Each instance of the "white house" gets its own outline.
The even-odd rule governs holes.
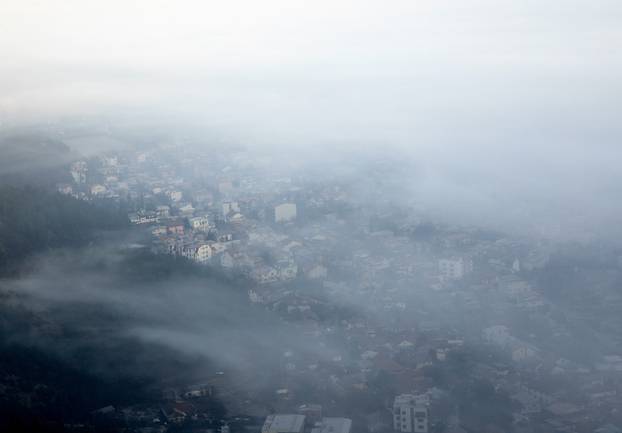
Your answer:
[[[189,218],[189,224],[192,229],[196,231],[201,231],[205,232],[209,231],[210,228],[209,223],[207,216],[201,216],[197,217]]]

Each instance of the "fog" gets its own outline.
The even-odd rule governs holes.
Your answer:
[[[622,95],[622,2],[615,0],[404,0],[147,1],[8,1],[0,3],[0,347],[0,418],[22,420],[53,421],[68,431],[83,431],[67,422],[93,423],[93,410],[111,403],[117,406],[109,430],[172,432],[195,428],[231,433],[260,431],[247,417],[295,412],[300,404],[321,403],[329,415],[353,418],[353,433],[395,432],[392,404],[399,394],[427,395],[431,432],[499,432],[544,433],[552,430],[593,433],[603,424],[620,424],[622,265],[622,128],[619,105]],[[184,393],[200,382],[210,382],[209,394],[164,396],[168,388]],[[180,417],[178,403],[197,405],[197,414]],[[71,391],[74,377],[77,389],[102,388],[91,396]],[[281,221],[277,208],[288,205]],[[229,415],[218,410],[221,399]]]
[[[67,329],[98,328],[108,334],[101,339],[138,339],[166,346],[189,355],[200,355],[211,362],[210,366],[194,374],[208,376],[217,367],[233,374],[248,374],[248,370],[261,369],[268,375],[287,351],[295,351],[298,356],[303,355],[309,363],[330,359],[338,351],[303,340],[302,334],[294,329],[283,329],[276,317],[248,305],[246,290],[238,285],[215,277],[204,279],[181,274],[161,279],[134,280],[124,273],[123,264],[132,250],[101,248],[73,251],[56,251],[54,255],[38,257],[32,265],[34,270],[25,278],[7,282],[5,289],[19,294],[19,301],[35,311],[45,312]],[[72,342],[69,338],[65,343],[63,357],[73,356],[71,346],[85,345],[85,341]],[[92,316],[96,310],[102,317]],[[17,339],[25,336],[12,336]]]
[[[612,223],[611,215],[618,214],[620,139],[617,104],[622,90],[619,78],[622,64],[620,51],[622,7],[615,1],[466,1],[458,5],[444,1],[392,2],[390,6],[376,1],[300,2],[183,2],[174,6],[163,2],[65,2],[61,5],[31,1],[7,2],[2,6],[0,56],[6,60],[0,74],[0,111],[4,127],[27,121],[57,119],[70,115],[145,116],[218,131],[250,147],[298,155],[323,163],[338,148],[348,155],[364,152],[394,152],[417,161],[427,174],[422,195],[436,205],[456,204],[455,213],[473,221],[495,213],[510,227],[530,218],[559,222],[565,214],[585,221],[581,228]],[[520,207],[520,216],[507,216],[507,207]]]

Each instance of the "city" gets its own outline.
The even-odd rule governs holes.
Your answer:
[[[622,98],[622,2],[618,0],[227,0],[58,0],[5,0],[0,3],[0,295],[0,433],[622,433],[622,131],[619,103]]]
[[[242,150],[231,154],[196,151],[180,140],[146,150],[111,151],[97,157],[68,161],[65,165],[67,182],[55,185],[58,192],[81,200],[126,208],[132,248],[189,262],[242,282],[250,308],[264,310],[278,317],[280,326],[293,329],[304,341],[273,341],[269,348],[279,351],[264,355],[269,361],[260,377],[246,367],[222,364],[196,383],[162,389],[162,401],[150,408],[108,406],[97,410],[98,415],[156,431],[190,423],[239,431],[263,424],[263,432],[292,433],[305,431],[358,431],[449,432],[512,428],[516,431],[595,431],[620,422],[622,355],[619,338],[621,296],[602,274],[620,275],[621,258],[611,263],[606,245],[594,242],[581,244],[581,254],[595,254],[582,264],[575,256],[577,244],[517,237],[472,226],[451,225],[432,220],[417,206],[363,200],[354,185],[328,177],[318,179],[297,167],[293,176],[263,160],[260,166]],[[601,289],[602,304],[590,304],[602,323],[593,323],[583,305],[583,293],[572,294],[570,285],[562,302],[555,292],[554,279],[566,280],[568,273]],[[215,420],[204,400],[217,396],[234,418]],[[577,330],[592,343],[577,350]]]

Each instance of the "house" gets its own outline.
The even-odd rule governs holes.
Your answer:
[[[234,233],[232,232],[226,232],[218,231],[218,233],[216,236],[218,242],[224,245],[232,244],[236,244],[239,243],[234,241]]]
[[[467,274],[473,271],[473,265],[472,261],[468,259],[458,258],[448,258],[446,259],[440,259],[438,263],[439,271],[442,278],[446,280],[458,280],[463,278]]]
[[[196,217],[190,218],[188,220],[190,226],[192,230],[206,232],[208,232],[210,229],[209,221],[207,216],[200,216]]]
[[[275,282],[279,280],[280,276],[279,270],[269,266],[265,265],[261,265],[252,269],[250,273],[250,278],[259,284],[267,284]]]
[[[167,226],[167,232],[170,234],[183,235],[184,233],[184,224],[179,221],[171,221]]]
[[[136,224],[149,224],[156,223],[158,219],[156,213],[151,211],[141,211],[134,213],[128,213],[128,217],[131,223]]]
[[[516,344],[512,349],[512,357],[513,361],[518,362],[530,361],[536,358],[538,353],[536,349],[530,345],[526,344]]]
[[[181,215],[189,217],[193,215],[195,210],[191,203],[185,203],[179,207],[179,212]]]

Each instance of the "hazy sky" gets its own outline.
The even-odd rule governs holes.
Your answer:
[[[184,1],[72,0],[54,1],[6,0],[0,3],[0,115],[10,122],[40,116],[77,113],[122,112],[146,108],[228,130],[245,143],[304,148],[325,159],[325,143],[347,143],[355,148],[401,149],[424,161],[430,172],[428,194],[438,200],[465,200],[465,207],[481,206],[493,196],[511,201],[522,194],[544,203],[573,202],[573,214],[594,212],[611,218],[619,207],[622,126],[619,105],[622,95],[622,6],[621,0],[358,0]],[[456,185],[447,197],[439,193],[446,184]]]
[[[0,101],[5,110],[22,113],[52,105],[55,111],[70,105],[161,101],[173,95],[182,98],[199,94],[207,99],[236,97],[226,90],[259,99],[271,109],[282,106],[280,99],[298,99],[293,109],[305,112],[308,98],[328,99],[327,104],[348,107],[362,102],[388,104],[399,123],[412,112],[400,100],[400,95],[419,96],[421,105],[433,110],[442,108],[461,109],[466,103],[485,110],[500,104],[523,103],[526,96],[565,102],[577,92],[585,104],[611,103],[620,92],[622,24],[622,3],[616,0],[439,0],[381,1],[359,0],[183,1],[69,0],[57,1],[7,0],[0,5],[0,56],[4,61],[0,90]]]

